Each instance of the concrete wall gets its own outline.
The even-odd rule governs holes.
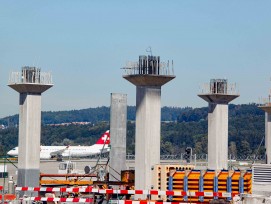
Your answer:
[[[265,115],[265,140],[266,156],[267,158],[266,163],[269,164],[271,163],[271,113],[266,112]]]
[[[226,104],[219,104],[209,103],[208,124],[208,168],[211,169],[215,170],[220,169],[228,169],[228,105]]]
[[[27,186],[32,187],[39,186],[40,150],[40,144],[41,122],[41,94],[20,94],[20,99],[19,103],[20,107],[19,120],[19,145],[18,168],[18,180],[17,182],[18,186]]]
[[[136,132],[135,165],[135,189],[142,189],[144,190],[151,189],[151,179],[152,172],[151,168],[156,164],[160,164],[160,139],[161,117],[161,87],[153,86],[137,86],[136,93]]]
[[[120,177],[121,170],[126,170],[126,136],[127,130],[126,132],[127,120],[127,94],[113,93],[111,95],[110,124],[110,143],[111,147],[110,154],[110,166],[109,171],[110,177],[110,181],[116,181],[121,180],[121,175]]]

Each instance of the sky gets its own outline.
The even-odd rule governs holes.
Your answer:
[[[259,97],[267,97],[271,86],[271,1],[265,0],[229,0],[225,1],[209,0],[166,0],[146,1],[142,0],[130,1],[120,0],[108,1],[66,0],[28,1],[0,0],[0,118],[19,113],[19,94],[7,86],[10,71],[20,71],[22,66],[38,66],[45,72],[52,72],[54,86],[42,95],[42,111],[50,111],[71,110],[110,105],[110,93],[126,93],[128,97],[128,105],[135,105],[136,88],[122,77],[124,67],[127,61],[137,61],[139,55],[147,55],[146,48],[151,47],[153,55],[159,55],[162,61],[174,60],[174,69],[176,78],[162,87],[162,106],[193,107],[204,107],[208,104],[197,96],[200,91],[199,86],[213,78],[227,78],[231,84],[236,82],[241,96],[232,102],[238,104],[259,102]]]

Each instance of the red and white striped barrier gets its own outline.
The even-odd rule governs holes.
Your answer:
[[[186,203],[182,202],[167,202],[155,201],[143,200],[139,201],[125,200],[118,200],[117,203],[120,204],[204,204],[201,202],[184,202]]]
[[[178,196],[189,196],[198,197],[202,196],[207,197],[233,197],[239,193],[218,192],[202,192],[186,191],[188,192],[182,191],[168,191],[148,190],[121,190],[105,189],[101,189],[89,187],[62,188],[42,187],[16,187],[16,191],[24,191],[53,192],[70,192],[77,193],[75,192],[82,193],[90,193],[111,194],[124,194],[149,195],[157,195]]]
[[[94,189],[91,187],[83,187],[65,188],[60,188],[44,187],[16,187],[15,190],[18,191],[29,191],[46,192],[75,192],[73,193],[80,192],[90,193],[94,192],[99,193],[99,189]]]
[[[56,202],[81,202],[83,203],[90,202],[88,203],[93,202],[93,198],[56,198],[40,197],[28,197],[30,198],[25,198],[22,200],[26,201],[30,201],[28,200],[35,201],[39,201]]]
[[[28,197],[30,198],[25,198],[22,200],[26,201],[30,201],[28,200],[35,201],[39,201],[56,202],[76,202],[89,203],[93,202],[93,199],[91,198],[82,198],[84,199],[76,198],[55,198],[37,197]],[[187,203],[181,202],[169,202],[153,201],[143,200],[139,201],[125,200],[117,200],[117,203],[120,204],[202,204],[202,202],[191,202]]]

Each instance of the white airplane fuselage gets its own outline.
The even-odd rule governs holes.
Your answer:
[[[70,147],[62,146],[42,146],[41,149],[40,155],[40,159],[49,159],[55,156],[51,154],[52,152],[61,151],[62,149],[66,149],[60,154],[64,157],[86,157],[88,156],[100,154],[101,152],[106,153],[104,152],[109,152],[109,148],[108,145],[105,145],[95,144],[91,146],[68,146]]]
[[[106,132],[102,134],[96,143],[90,146],[41,146],[40,149],[40,159],[50,159],[56,157],[83,157],[100,154],[101,153],[105,153],[110,151],[109,145],[110,143],[110,134],[108,129]],[[17,157],[18,157],[19,150],[18,147],[16,147],[6,153],[10,156]]]
[[[107,144],[103,145],[99,144],[95,144],[91,146],[41,146],[40,157],[40,159],[49,159],[53,158],[57,156],[57,153],[54,153],[61,151],[61,154],[59,154],[63,157],[86,157],[88,156],[100,154],[102,150],[103,153],[108,152],[109,152],[109,148]],[[16,157],[18,156],[18,147],[15,147],[7,153],[8,155]]]

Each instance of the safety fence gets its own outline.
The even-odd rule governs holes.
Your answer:
[[[208,160],[208,154],[195,154],[187,155],[187,153],[180,153],[182,154],[168,155],[160,155],[160,159],[163,160],[179,160],[184,161],[188,159],[192,163],[203,162],[207,162]],[[245,161],[249,161],[254,162],[252,161],[257,161],[262,162],[260,161],[265,161],[266,157],[265,155],[258,155],[254,154],[246,155],[231,155],[231,153],[228,157],[229,162]],[[126,157],[127,160],[133,160],[135,159],[135,155],[131,154],[127,154]],[[90,157],[93,158],[95,157]]]
[[[84,203],[91,203],[95,200],[92,198],[56,198],[40,197],[30,197],[28,198],[24,198],[21,200],[28,201],[33,201],[54,202],[74,202],[79,203],[77,202]]]
[[[35,192],[51,193],[53,194],[57,192],[61,194],[62,193],[76,193],[84,195],[84,193],[89,193],[109,195],[115,194],[120,195],[146,195],[146,198],[150,198],[150,195],[164,195],[169,196],[194,197],[227,198],[231,197],[232,198],[239,193],[219,192],[211,192],[189,191],[177,191],[169,190],[165,191],[153,190],[125,190],[103,189],[95,188],[91,186],[85,187],[16,187],[15,190],[17,195],[21,192],[32,192],[29,197],[25,197],[18,199],[26,201],[46,202],[69,202],[92,203],[96,200],[92,197],[86,197],[88,198],[80,197],[54,197],[56,196],[50,197],[32,197],[31,194]],[[185,201],[172,201],[174,202],[156,201],[152,200],[141,200],[137,201],[131,200],[117,200],[117,204],[174,204],[185,203]],[[17,199],[14,194],[13,199],[4,199],[9,201]],[[0,186],[0,190],[3,192],[4,191],[3,186]],[[194,201],[191,203],[202,203],[204,202]],[[114,204],[114,201],[110,202]]]
[[[204,204],[201,202],[164,202],[160,201],[142,200],[138,201],[128,200],[115,200],[117,201],[112,201],[108,203],[111,204]],[[24,201],[30,201],[28,200],[39,202],[37,201],[54,202],[65,202],[88,203],[93,203],[93,201],[89,201],[88,199],[56,199],[58,198],[52,199],[41,199],[33,197],[29,198],[31,199],[24,199]]]
[[[41,187],[16,187],[15,191],[26,191],[47,192],[60,192],[85,193],[89,193],[110,194],[117,194],[128,195],[126,194],[135,195],[161,195],[182,196],[191,196],[218,197],[233,197],[239,193],[218,192],[213,192],[181,191],[171,191],[145,190],[123,190],[105,189],[101,189],[89,187],[85,187],[81,188],[77,187],[73,188],[61,188]]]

